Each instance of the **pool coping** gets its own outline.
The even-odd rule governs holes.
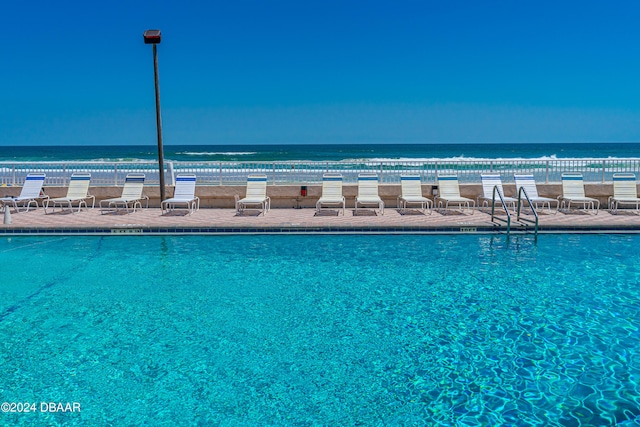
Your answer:
[[[436,212],[424,214],[417,212],[406,214],[395,209],[387,209],[383,216],[371,211],[358,214],[332,215],[316,215],[314,209],[273,209],[265,215],[237,215],[234,209],[201,209],[191,215],[182,214],[162,214],[159,209],[150,208],[129,214],[103,215],[96,209],[84,210],[80,213],[47,215],[40,209],[26,213],[12,214],[12,224],[0,224],[0,236],[93,235],[208,235],[293,234],[305,235],[320,234],[506,234],[507,226],[504,222],[494,223],[488,213],[478,209],[472,213],[455,211],[446,215]],[[614,215],[606,211],[600,211],[598,215],[580,213],[570,214],[540,214],[538,234],[570,233],[635,234],[640,233],[640,215]],[[528,222],[517,222],[515,215],[511,220],[510,233],[514,235],[533,234],[535,226]]]
[[[355,227],[207,227],[167,227],[145,226],[121,227],[69,227],[53,228],[31,227],[17,227],[0,229],[0,236],[10,236],[99,235],[121,236],[180,235],[306,235],[323,234],[328,235],[342,234],[359,235],[372,234],[411,235],[444,234],[474,234],[507,235],[507,227],[503,226],[455,227]],[[541,227],[537,230],[539,234],[640,234],[640,229],[636,226],[613,226],[559,226]],[[535,231],[531,228],[512,227],[509,234],[516,235],[533,235]]]

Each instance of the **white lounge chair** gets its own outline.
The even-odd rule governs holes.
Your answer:
[[[397,207],[403,212],[405,212],[408,204],[419,205],[423,213],[424,213],[427,208],[431,214],[432,201],[422,195],[422,188],[420,175],[401,175],[401,189],[402,193],[397,200]]]
[[[316,211],[318,214],[321,210],[323,205],[327,205],[331,207],[342,207],[342,213],[344,216],[345,206],[345,198],[342,194],[343,175],[336,173],[325,173],[323,176],[322,194],[316,205]]]
[[[162,214],[174,211],[179,206],[184,205],[190,215],[199,209],[199,198],[195,196],[196,182],[197,179],[195,174],[178,174],[175,179],[174,196],[161,202],[161,206]]]
[[[6,208],[13,207],[17,212],[21,212],[19,208],[25,209],[22,212],[28,212],[32,204],[37,208],[38,206],[38,200],[42,200],[42,204],[44,207],[45,201],[49,199],[49,197],[43,193],[42,189],[46,176],[44,173],[33,173],[27,175],[19,196],[15,197],[8,197],[0,198],[0,203]]]
[[[369,205],[369,206],[373,205],[377,206],[380,211],[381,215],[384,215],[384,203],[378,193],[378,187],[379,179],[377,174],[365,173],[358,174],[358,193],[355,199],[355,213],[357,214],[359,205],[365,206]]]
[[[141,173],[131,173],[126,175],[121,197],[101,200],[99,204],[102,213],[113,211],[113,210],[117,211],[121,208],[128,212],[135,212],[137,206],[142,207],[142,200],[146,200],[146,208],[148,205],[149,197],[143,194],[145,175]]]
[[[438,175],[438,195],[433,199],[437,201],[438,207],[443,208],[446,212],[451,204],[457,205],[462,212],[466,208],[467,210],[471,210],[471,214],[475,213],[472,207],[475,207],[475,201],[469,198],[461,197],[459,189],[459,183],[457,175]]]
[[[620,205],[628,205],[635,206],[635,212],[640,214],[640,197],[638,199],[636,174],[631,173],[617,173],[613,175],[613,183],[614,195],[609,197],[608,204],[611,213],[616,213]]]
[[[515,174],[514,176],[517,192],[519,192],[522,187],[536,210],[541,206],[543,209],[546,205],[549,211],[551,211],[551,203],[556,203],[556,213],[559,206],[559,200],[551,198],[543,197],[539,196],[535,180],[534,175],[530,174]],[[523,195],[522,202],[526,201],[526,199]]]
[[[492,207],[497,202],[501,205],[499,196],[496,194],[494,201],[494,188],[498,188],[507,207],[511,206],[514,212],[516,211],[517,199],[515,198],[506,196],[503,189],[501,178],[499,174],[481,174],[481,179],[483,191],[483,195],[478,197],[478,205],[480,205],[480,201],[482,201],[482,206],[487,207]]]
[[[267,175],[248,175],[247,179],[246,196],[240,200],[239,195],[235,195],[235,204],[236,212],[239,213],[249,209],[258,209],[263,215],[270,210],[270,198],[266,195],[267,185]],[[248,206],[255,206],[255,208],[248,208]]]
[[[54,198],[47,200],[45,208],[45,215],[50,203],[53,203],[52,211],[55,211],[56,205],[62,209],[68,207],[73,213],[73,205],[77,203],[78,211],[79,213],[83,205],[88,208],[87,200],[91,199],[93,210],[95,203],[95,196],[89,194],[89,189],[91,174],[89,173],[73,173],[70,179],[66,197]]]
[[[584,187],[583,176],[578,173],[562,173],[562,184],[563,194],[558,197],[560,204],[560,210],[565,210],[567,213],[571,208],[572,204],[580,206],[577,209],[594,212],[597,215],[600,203],[598,199],[586,197]]]

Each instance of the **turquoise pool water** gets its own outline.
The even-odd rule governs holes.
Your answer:
[[[536,246],[530,237],[516,238],[506,245],[505,236],[245,236],[14,238],[0,240],[0,393],[2,402],[36,402],[36,412],[0,412],[0,425],[297,426],[392,426],[396,425],[477,426],[633,426],[640,425],[640,236],[542,235]],[[81,412],[42,411],[41,402],[80,403]]]

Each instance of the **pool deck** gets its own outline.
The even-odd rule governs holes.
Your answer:
[[[47,235],[74,234],[78,235],[135,234],[254,234],[296,233],[301,234],[324,233],[364,234],[373,233],[408,234],[505,233],[507,228],[504,222],[492,223],[490,213],[478,210],[473,213],[456,211],[451,211],[444,215],[436,210],[431,214],[424,214],[418,210],[408,210],[404,215],[394,208],[386,208],[383,216],[370,210],[360,210],[356,216],[353,209],[347,209],[344,216],[334,211],[325,211],[315,216],[315,209],[273,209],[263,216],[255,211],[247,211],[239,216],[233,209],[201,209],[188,216],[183,210],[163,214],[159,208],[142,209],[130,214],[122,212],[102,214],[99,209],[84,209],[78,213],[57,210],[46,215],[42,207],[25,213],[11,212],[11,224],[0,224],[0,235]],[[640,233],[640,215],[629,211],[621,211],[615,215],[601,209],[597,215],[576,211],[568,213],[539,212],[539,233]],[[533,233],[533,224],[518,222],[514,213],[511,219],[511,233]],[[507,219],[503,211],[499,218]],[[531,220],[532,214],[522,216]]]

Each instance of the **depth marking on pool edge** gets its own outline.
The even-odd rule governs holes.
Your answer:
[[[473,233],[477,232],[477,227],[460,227],[460,232],[463,233]]]
[[[111,230],[111,234],[140,234],[143,232],[142,229],[138,228],[120,228],[114,229],[116,228],[112,229]]]

